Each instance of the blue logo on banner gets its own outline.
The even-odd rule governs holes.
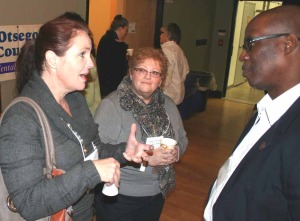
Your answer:
[[[16,62],[9,62],[5,63],[0,63],[0,74],[8,73],[13,72],[15,72],[15,68]]]

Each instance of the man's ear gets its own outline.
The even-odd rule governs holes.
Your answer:
[[[47,66],[51,69],[56,69],[57,61],[57,56],[53,51],[49,50],[48,50],[45,55],[46,65]]]
[[[288,54],[295,50],[298,46],[298,39],[296,35],[295,34],[291,34],[286,38],[285,43],[285,53]]]

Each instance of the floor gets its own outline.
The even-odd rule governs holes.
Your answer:
[[[237,86],[227,89],[226,95],[226,99],[234,101],[252,104],[256,104],[264,95],[264,93],[263,91],[252,88],[248,83],[249,82],[245,82]]]

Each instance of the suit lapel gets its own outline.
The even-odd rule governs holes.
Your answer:
[[[258,113],[259,112],[255,111],[254,112],[252,115],[252,116],[244,129],[237,142],[237,143],[234,148],[233,151],[234,153],[234,151],[238,146],[240,143],[248,133],[251,129],[254,124],[256,119],[258,115]]]

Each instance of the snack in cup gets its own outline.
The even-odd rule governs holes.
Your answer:
[[[177,143],[177,141],[171,138],[162,138],[161,141],[160,148],[163,149],[174,149]]]

